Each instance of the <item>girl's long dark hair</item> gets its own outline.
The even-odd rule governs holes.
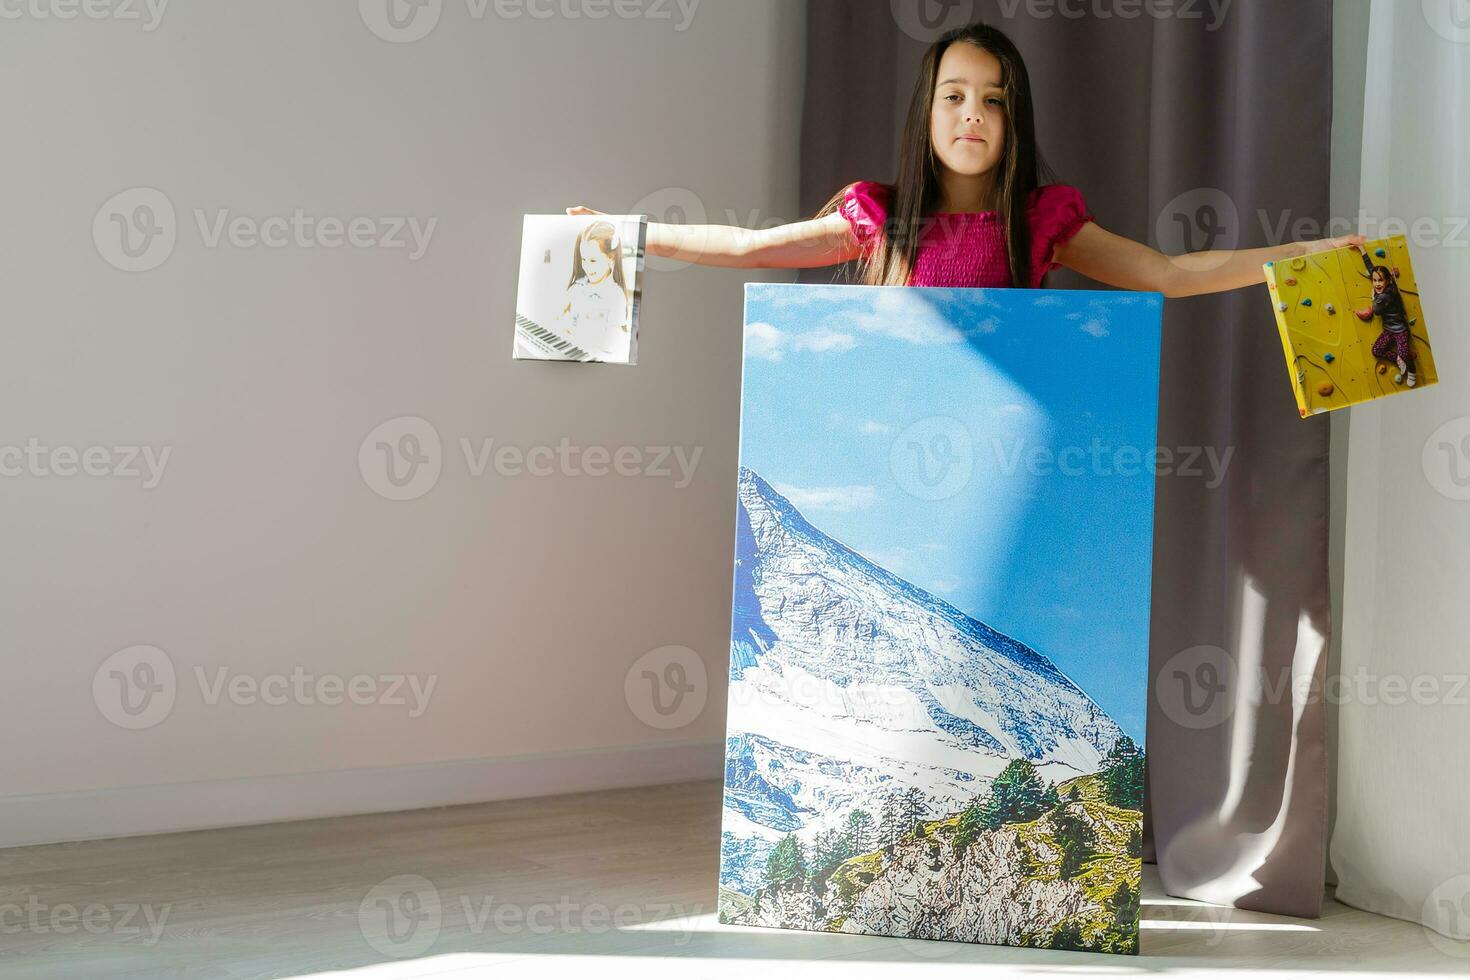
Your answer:
[[[1013,287],[1029,287],[1031,273],[1029,224],[1026,212],[1030,193],[1044,182],[1056,180],[1037,150],[1029,75],[1020,52],[1003,32],[985,23],[978,22],[946,32],[927,49],[916,80],[899,149],[898,170],[883,234],[860,265],[860,280],[867,285],[907,285],[914,265],[925,214],[936,209],[940,188],[938,162],[932,150],[931,119],[940,60],[951,44],[962,42],[976,45],[1000,60],[1007,126],[1004,152],[996,167],[995,193],[1007,241],[1007,258]],[[817,214],[817,218],[836,211],[851,184],[839,191]]]

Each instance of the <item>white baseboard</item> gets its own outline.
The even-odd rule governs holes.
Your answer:
[[[423,764],[301,773],[187,783],[111,788],[78,792],[0,797],[0,848],[143,835],[431,807],[719,778],[723,771],[723,741],[713,740]]]

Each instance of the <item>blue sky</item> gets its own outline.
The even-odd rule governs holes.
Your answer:
[[[875,562],[1049,657],[1142,745],[1145,709],[1156,421],[1160,296],[1150,293],[748,284],[740,459],[790,499],[812,524]]]

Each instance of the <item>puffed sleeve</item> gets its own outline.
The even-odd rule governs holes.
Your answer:
[[[1086,222],[1094,220],[1080,191],[1074,186],[1063,184],[1052,184],[1036,188],[1031,194],[1030,206],[1032,241],[1031,284],[1033,288],[1039,287],[1042,278],[1047,272],[1061,266],[1052,258],[1054,249],[1068,241]]]
[[[882,234],[891,195],[888,186],[876,182],[860,181],[847,186],[837,210],[847,219],[864,253],[869,252]]]

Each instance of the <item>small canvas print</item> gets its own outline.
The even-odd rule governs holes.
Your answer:
[[[645,215],[525,215],[524,220],[512,358],[525,359],[636,364],[637,328],[647,222]]]
[[[1264,265],[1264,269],[1288,365],[1290,379],[1301,418],[1434,384],[1439,380],[1405,236],[1391,237]]]
[[[1162,297],[1159,293],[747,284],[718,918],[726,924],[1130,954],[1138,953],[1148,641]]]

